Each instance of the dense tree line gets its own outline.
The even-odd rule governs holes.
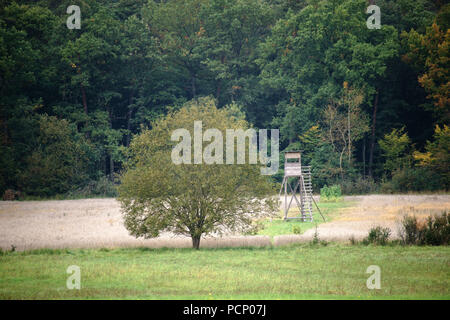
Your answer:
[[[205,96],[213,96],[219,108],[232,104],[255,128],[280,128],[281,150],[304,149],[304,162],[313,166],[313,178],[316,188],[326,184],[340,183],[346,192],[369,192],[381,187],[383,191],[436,190],[448,189],[450,184],[449,74],[450,6],[439,0],[340,0],[321,1],[303,0],[108,0],[18,1],[0,0],[0,193],[12,188],[29,195],[46,196],[79,192],[107,194],[122,167],[132,136],[151,126],[152,122],[190,100]],[[381,29],[368,29],[366,9],[370,1],[381,8]],[[66,8],[74,4],[81,8],[81,29],[68,29]]]

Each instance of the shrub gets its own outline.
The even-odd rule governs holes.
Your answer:
[[[19,200],[21,197],[21,193],[20,191],[16,191],[11,189],[6,189],[3,195],[3,199],[4,201],[8,201]]]
[[[405,215],[402,219],[401,224],[402,227],[399,233],[403,244],[415,244],[418,242],[419,236],[419,230],[417,218],[414,216],[409,216]]]
[[[424,221],[420,221],[414,216],[404,216],[401,222],[400,236],[402,244],[411,245],[448,245],[450,241],[450,214],[445,212],[441,215],[429,215]]]
[[[402,192],[415,191],[435,191],[445,189],[445,184],[441,176],[437,173],[433,171],[429,168],[403,168],[395,171],[394,172],[390,181],[386,181],[382,183],[381,188],[381,192],[388,193]]]
[[[433,216],[430,215],[427,219],[423,232],[423,236],[422,243],[426,245],[448,245],[450,241],[450,215],[445,212],[440,216],[437,215]]]
[[[388,227],[384,228],[380,226],[376,226],[376,227],[371,228],[368,235],[363,241],[364,244],[386,245],[391,234],[391,231]]]
[[[292,231],[294,234],[301,234],[301,228],[298,226],[293,226]]]
[[[245,235],[256,235],[261,231],[265,229],[265,225],[264,220],[253,220],[251,224],[243,233]]]
[[[98,196],[105,197],[117,197],[117,189],[113,181],[104,176],[97,180],[93,180],[88,183],[83,187],[69,192],[66,194],[67,198],[79,198],[100,197]]]
[[[329,188],[326,184],[320,191],[320,200],[324,202],[336,202],[342,199],[342,193],[340,185],[334,185],[330,187]]]
[[[319,244],[323,246],[327,246],[328,244],[329,243],[325,240],[321,240],[319,237],[319,234],[317,228],[317,223],[315,227],[315,232],[313,238],[310,242],[310,243],[311,246],[315,246]]]
[[[358,194],[366,194],[377,193],[379,190],[379,185],[376,184],[372,178],[368,177],[369,178],[364,178],[360,176],[354,179],[343,179],[340,183],[342,189],[342,193],[347,195]]]

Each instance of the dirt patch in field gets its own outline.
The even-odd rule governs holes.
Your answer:
[[[87,199],[81,200],[47,201],[28,201],[20,202],[6,201],[0,202],[0,248],[7,250],[13,246],[18,250],[27,250],[41,248],[90,248],[115,247],[190,247],[191,243],[189,238],[164,234],[156,239],[137,239],[129,235],[122,222],[122,215],[119,203],[113,199]],[[347,241],[352,236],[358,239],[364,237],[372,226],[380,225],[390,227],[396,235],[396,223],[405,214],[414,214],[418,216],[425,216],[431,213],[439,213],[450,209],[450,195],[371,195],[369,196],[349,197],[345,199],[358,203],[353,207],[343,209],[342,213],[331,222],[320,224],[318,230],[320,239],[327,240]],[[202,247],[263,246],[270,245],[271,241],[268,236],[228,236],[223,238],[213,238],[205,239],[201,242]],[[315,230],[309,230],[299,236],[282,236],[274,238],[274,244],[279,245],[294,242],[311,240]]]
[[[392,232],[392,238],[397,238],[401,219],[405,215],[414,215],[418,218],[424,218],[431,214],[440,214],[445,211],[450,211],[450,195],[369,195],[367,196],[344,197],[348,201],[356,201],[357,204],[353,207],[341,209],[342,213],[329,223],[320,224],[317,229],[320,239],[331,241],[348,241],[352,236],[356,239],[361,239],[367,236],[369,229],[376,226],[381,226],[390,228]],[[301,237],[310,239],[314,234],[315,230],[308,230]]]

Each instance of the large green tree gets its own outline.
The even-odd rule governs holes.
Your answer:
[[[194,144],[194,121],[202,121],[203,131],[212,128],[219,130],[224,138],[226,129],[246,129],[249,125],[243,119],[237,118],[227,108],[218,110],[212,99],[201,99],[197,102],[189,103],[179,110],[154,123],[152,130],[146,130],[132,140],[130,147],[130,155],[119,191],[119,199],[125,214],[125,227],[136,237],[156,237],[164,231],[190,236],[194,248],[198,249],[201,237],[213,233],[221,233],[228,230],[232,231],[245,229],[249,226],[252,216],[264,213],[269,214],[276,210],[276,202],[270,198],[276,193],[267,177],[260,174],[260,165],[248,164],[193,164]],[[186,129],[192,139],[186,142],[193,152],[186,154],[191,163],[175,164],[171,158],[172,150],[177,142],[171,140],[172,133],[178,129]],[[225,148],[221,137],[215,136],[212,142],[219,148]],[[223,152],[223,161],[226,157],[226,152]],[[203,147],[211,144],[203,142]],[[220,151],[215,149],[215,154]]]

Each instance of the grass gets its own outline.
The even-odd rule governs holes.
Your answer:
[[[314,206],[313,211],[313,222],[304,222],[299,219],[285,221],[281,218],[284,217],[284,212],[280,211],[280,219],[267,219],[262,222],[262,229],[258,231],[257,235],[265,235],[272,236],[295,234],[295,230],[298,229],[303,233],[307,230],[315,227],[315,226],[324,222],[322,217]],[[342,200],[337,202],[319,202],[318,205],[327,222],[328,222],[338,215],[341,209],[354,206],[356,202]],[[299,208],[294,208],[289,210],[289,217],[299,216]]]
[[[324,298],[329,299],[450,299],[450,247],[355,246],[332,244],[325,246],[304,244],[285,247],[217,249],[203,249],[198,251],[190,249],[132,249],[44,250],[4,253],[0,257],[0,299],[306,299]],[[81,267],[81,290],[70,290],[66,289],[67,269],[71,264]],[[378,265],[381,269],[381,290],[369,290],[366,286],[367,277],[366,270],[369,265]]]

